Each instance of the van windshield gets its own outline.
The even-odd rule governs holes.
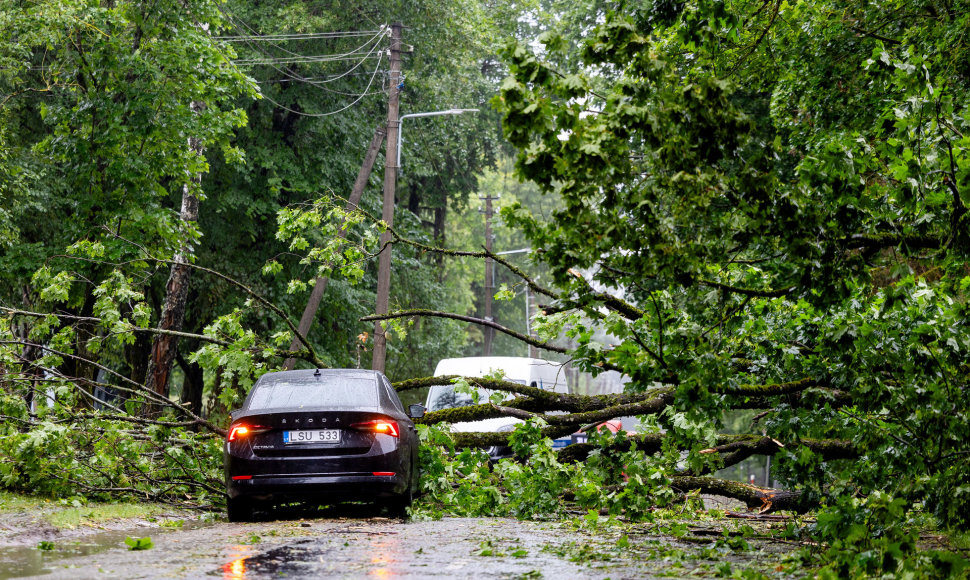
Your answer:
[[[434,386],[430,391],[426,407],[431,411],[468,406],[476,404],[471,394],[467,393],[460,393],[456,391],[454,386],[450,385]],[[495,391],[487,389],[478,389],[479,398],[478,403],[483,404],[488,402],[489,398]],[[512,380],[510,381],[524,385],[526,382],[519,380]],[[506,399],[513,398],[512,394],[506,393]]]

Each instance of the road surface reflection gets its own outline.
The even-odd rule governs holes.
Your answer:
[[[371,564],[377,566],[369,571],[368,575],[372,577],[384,579],[393,577],[399,575],[399,569],[397,565],[400,560],[399,540],[393,536],[382,536],[373,539],[371,542],[371,547],[373,554],[371,560]]]
[[[239,545],[230,547],[233,552],[230,555],[233,559],[222,567],[223,575],[223,580],[244,580],[246,577],[247,565],[247,560],[252,556],[254,551],[252,546]]]
[[[223,580],[240,580],[282,575],[296,575],[306,577],[346,574],[381,579],[395,578],[403,575],[405,566],[400,541],[394,531],[373,531],[365,526],[353,526],[333,533],[325,538],[308,538],[296,540],[261,551],[247,545],[232,546],[228,555],[230,559],[221,568]],[[357,549],[344,551],[334,548],[334,543],[348,545],[345,541],[356,544]],[[360,558],[361,552],[367,554],[366,559]]]

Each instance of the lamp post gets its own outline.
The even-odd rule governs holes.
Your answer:
[[[532,337],[530,314],[530,309],[531,291],[529,285],[526,284],[523,293],[525,297],[525,319],[526,335]],[[496,255],[508,255],[526,253],[530,252],[532,248],[523,248],[521,249],[498,252],[496,252]],[[531,358],[537,358],[537,351],[536,347],[530,344],[528,347],[528,356]],[[490,298],[488,295],[486,298]]]
[[[447,115],[457,115],[468,112],[477,112],[480,110],[476,108],[474,109],[452,109],[440,111],[408,114],[400,116],[400,120],[398,134],[396,166],[399,170],[401,166],[401,147],[403,140],[403,121],[408,118],[425,117]]]
[[[442,111],[408,114],[397,117],[397,99],[393,98],[393,114],[389,114],[388,141],[388,158],[394,158],[396,164],[390,165],[389,160],[385,162],[384,205],[382,217],[388,225],[392,225],[397,174],[400,167],[400,153],[402,141],[403,120],[412,117],[424,117],[446,115],[456,115],[468,112],[477,112],[479,109],[451,109]],[[385,231],[380,238],[381,249],[380,253],[377,286],[376,312],[378,316],[387,314],[389,310],[390,276],[391,262],[390,231]],[[386,338],[381,319],[375,322],[372,369],[384,373],[386,357]],[[396,82],[397,77],[392,74],[392,81]],[[392,143],[395,151],[390,151]],[[394,90],[393,97],[398,94]]]

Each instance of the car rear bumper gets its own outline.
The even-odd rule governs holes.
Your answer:
[[[364,501],[401,495],[407,491],[408,482],[404,476],[397,474],[391,476],[362,473],[340,474],[259,475],[254,475],[249,479],[228,479],[227,484],[227,491],[230,498],[249,497],[254,499],[280,501],[317,501],[324,503],[331,501]]]

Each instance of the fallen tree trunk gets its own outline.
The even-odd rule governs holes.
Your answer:
[[[457,432],[451,434],[457,448],[469,447],[484,448],[495,446],[509,446],[509,432]],[[558,426],[556,427],[548,427],[542,430],[543,437],[556,438],[571,434],[576,430],[571,426]]]
[[[532,398],[544,402],[547,406],[546,410],[559,410],[573,412],[587,412],[634,403],[671,391],[674,387],[664,387],[650,390],[643,393],[629,393],[594,395],[580,395],[555,392],[504,380],[475,377],[462,377],[458,375],[445,375],[447,376],[426,377],[396,382],[391,385],[399,392],[436,385],[452,385],[456,379],[466,379],[470,385],[490,390],[505,392]],[[478,405],[479,410],[486,413],[495,412],[489,405]],[[475,419],[491,418],[482,416]],[[432,412],[427,416],[433,416]]]
[[[625,393],[601,395],[581,395],[557,393],[505,380],[450,375],[435,377],[425,377],[396,382],[391,385],[399,392],[436,385],[449,385],[462,378],[475,387],[510,393],[540,401],[542,405],[526,405],[517,399],[513,402],[504,402],[503,407],[538,412],[543,411],[565,411],[571,413],[588,413],[613,410],[612,417],[608,411],[601,414],[607,419],[634,414],[651,414],[663,409],[665,405],[652,410],[650,405],[644,405],[645,410],[636,412],[636,405],[664,398],[674,392],[675,386],[669,385],[650,389],[641,393]],[[833,389],[814,386],[809,380],[773,385],[746,385],[742,391],[725,390],[733,398],[730,407],[734,409],[770,409],[781,403],[786,403],[794,407],[814,408],[828,404],[834,407],[849,405],[851,401],[847,393]],[[460,419],[452,418],[452,409],[430,412],[420,422],[424,424],[432,424],[440,422],[473,421],[508,415],[526,418],[518,413],[500,411],[490,405],[467,406],[474,410],[462,411]],[[748,392],[759,393],[763,396],[749,396]],[[557,420],[546,417],[550,423]]]
[[[753,455],[774,455],[783,448],[807,447],[827,461],[841,459],[853,459],[859,456],[858,449],[850,441],[830,439],[802,439],[785,445],[771,438],[757,435],[719,435],[716,447],[703,451],[711,453],[722,453],[723,467],[731,466]],[[608,452],[625,452],[634,449],[650,454],[659,452],[666,434],[646,434],[633,436],[618,441],[604,450]],[[598,445],[587,443],[577,443],[562,450],[559,455],[561,462],[583,462],[594,449],[605,449]]]
[[[736,499],[744,502],[748,509],[757,509],[760,515],[783,510],[806,513],[819,507],[819,503],[801,492],[758,487],[738,482],[709,477],[700,477],[678,476],[671,479],[671,488],[683,494],[693,491]],[[566,490],[561,497],[566,501],[575,501],[576,495],[575,490]],[[607,491],[616,493],[622,491],[623,485],[615,485],[606,487]]]
[[[684,493],[697,490],[703,493],[723,496],[744,501],[748,509],[758,509],[759,513],[769,513],[781,510],[788,510],[800,513],[805,513],[819,506],[818,502],[801,492],[763,488],[737,482],[708,477],[700,477],[678,476],[671,479],[671,487]]]

